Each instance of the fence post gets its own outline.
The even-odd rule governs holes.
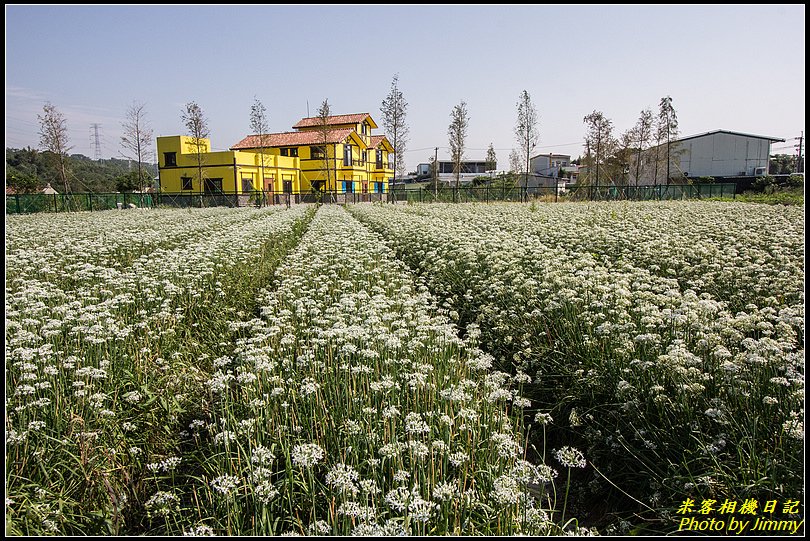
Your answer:
[[[93,211],[92,202],[92,193],[88,193],[87,195],[88,201],[88,206],[90,211]]]
[[[17,214],[20,214],[20,207],[19,198],[19,194],[15,194],[15,202],[16,210]]]

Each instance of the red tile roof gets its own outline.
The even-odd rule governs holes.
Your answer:
[[[319,131],[307,131],[305,132],[288,132],[265,134],[265,147],[271,147],[313,145],[324,144],[323,134]],[[260,141],[258,135],[249,135],[234,145],[229,148],[232,150],[240,150],[260,148]],[[327,131],[326,138],[326,143],[339,143],[344,141],[355,130],[349,129],[336,129]]]
[[[372,135],[370,138],[369,148],[375,148],[385,139],[386,139],[385,135]]]
[[[332,125],[353,124],[357,124],[370,117],[369,113],[359,113],[357,114],[336,115],[327,117],[327,124]],[[320,117],[308,117],[301,120],[292,127],[296,129],[300,128],[321,126],[322,122]]]

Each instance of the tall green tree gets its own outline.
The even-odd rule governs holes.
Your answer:
[[[66,120],[60,111],[48,101],[43,107],[43,115],[37,115],[40,123],[40,147],[44,150],[50,152],[56,164],[59,176],[64,188],[64,193],[70,193],[68,181],[68,171],[67,167],[68,159],[68,153],[73,147],[69,145],[69,141]]]
[[[6,182],[8,188],[12,188],[18,193],[32,193],[38,191],[42,186],[39,171],[44,168],[41,153],[30,147],[22,149],[6,149]]]
[[[209,138],[210,134],[207,120],[204,115],[202,109],[194,102],[189,102],[185,106],[181,113],[181,118],[188,131],[188,134],[191,139],[191,145],[194,152],[198,170],[198,177],[202,188],[204,189],[204,172],[203,168],[205,160],[205,154],[207,149],[207,145],[205,140]]]
[[[528,178],[530,171],[530,165],[531,153],[536,146],[539,138],[537,113],[530,96],[526,90],[523,90],[517,103],[517,122],[515,128],[515,133],[518,143],[521,156],[524,166],[523,170],[524,174],[524,190],[528,185]]]
[[[405,166],[404,154],[408,137],[409,129],[406,123],[407,110],[408,104],[398,86],[398,74],[394,74],[389,93],[382,103],[381,110],[383,126],[394,150],[393,154],[394,160],[393,168],[395,179],[398,173],[400,177],[404,176]]]
[[[773,175],[788,174],[793,173],[795,170],[796,157],[788,154],[778,154],[774,155],[771,155],[769,159],[769,174]]]
[[[135,160],[137,164],[137,188],[140,192],[147,179],[144,169],[143,163],[154,157],[156,152],[153,148],[153,130],[149,127],[146,117],[145,105],[134,101],[127,111],[125,120],[122,124],[123,134],[121,138],[121,144],[124,149],[121,153],[123,157],[129,160]]]
[[[454,107],[451,113],[451,121],[448,130],[450,153],[454,164],[455,186],[458,191],[461,170],[469,122],[469,116],[466,102],[462,101]]]
[[[116,191],[121,192],[127,192],[140,191],[142,186],[142,172],[136,170],[120,175],[115,178]]]

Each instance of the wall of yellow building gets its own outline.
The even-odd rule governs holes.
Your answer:
[[[281,147],[271,147],[264,151],[264,179],[261,168],[261,153],[257,150],[210,152],[210,140],[204,139],[200,142],[203,150],[203,177],[210,179],[222,179],[222,189],[224,193],[244,194],[242,179],[249,178],[254,189],[283,193],[285,181],[289,182],[293,193],[309,193],[315,181],[326,181],[323,159],[312,159],[310,144],[298,146],[298,157],[281,156]],[[330,161],[329,181],[324,187],[325,191],[333,193],[345,193],[344,182],[352,182],[353,193],[375,193],[374,183],[383,182],[383,193],[388,192],[388,182],[393,173],[388,167],[387,153],[384,159],[385,169],[376,169],[376,149],[366,147],[361,134],[354,134],[351,139],[353,164],[345,166],[343,162],[344,143],[326,145]],[[170,193],[202,193],[205,187],[199,178],[196,149],[193,139],[187,136],[157,137],[161,192]],[[166,152],[174,152],[177,166],[167,167],[165,162]],[[192,190],[183,190],[182,177],[191,178]],[[363,150],[367,151],[366,162],[362,165],[355,164],[361,159]],[[367,191],[362,190],[365,184]]]
[[[240,173],[240,177],[252,174],[253,180],[253,189],[280,193],[284,192],[284,182],[290,182],[292,193],[299,193],[302,189],[302,177],[300,173],[300,157],[281,156],[278,152],[279,149],[267,148],[263,154],[259,151],[234,151]],[[262,174],[262,157],[264,162],[264,168]],[[242,188],[240,179],[240,192]]]
[[[246,194],[242,180],[249,179],[254,190],[271,190],[276,193],[284,192],[284,181],[290,181],[290,189],[295,193],[302,189],[299,158],[280,156],[265,151],[263,175],[262,179],[261,153],[248,151],[230,151],[212,152],[202,153],[202,169],[204,179],[222,179],[222,192],[230,194]],[[192,139],[186,136],[158,137],[157,145],[160,170],[160,184],[162,192],[173,193],[199,193],[204,191],[204,184],[200,179],[196,148]],[[166,166],[166,153],[175,152],[176,166]],[[183,177],[191,178],[191,190],[183,190]],[[201,148],[210,150],[210,141],[206,139],[201,141]]]

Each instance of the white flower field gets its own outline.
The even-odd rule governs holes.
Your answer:
[[[689,499],[699,502],[802,501],[804,494],[804,207],[694,201],[630,203],[356,205],[254,209],[162,209],[6,216],[6,534],[25,535],[522,535],[672,532],[678,530],[679,508]]]

